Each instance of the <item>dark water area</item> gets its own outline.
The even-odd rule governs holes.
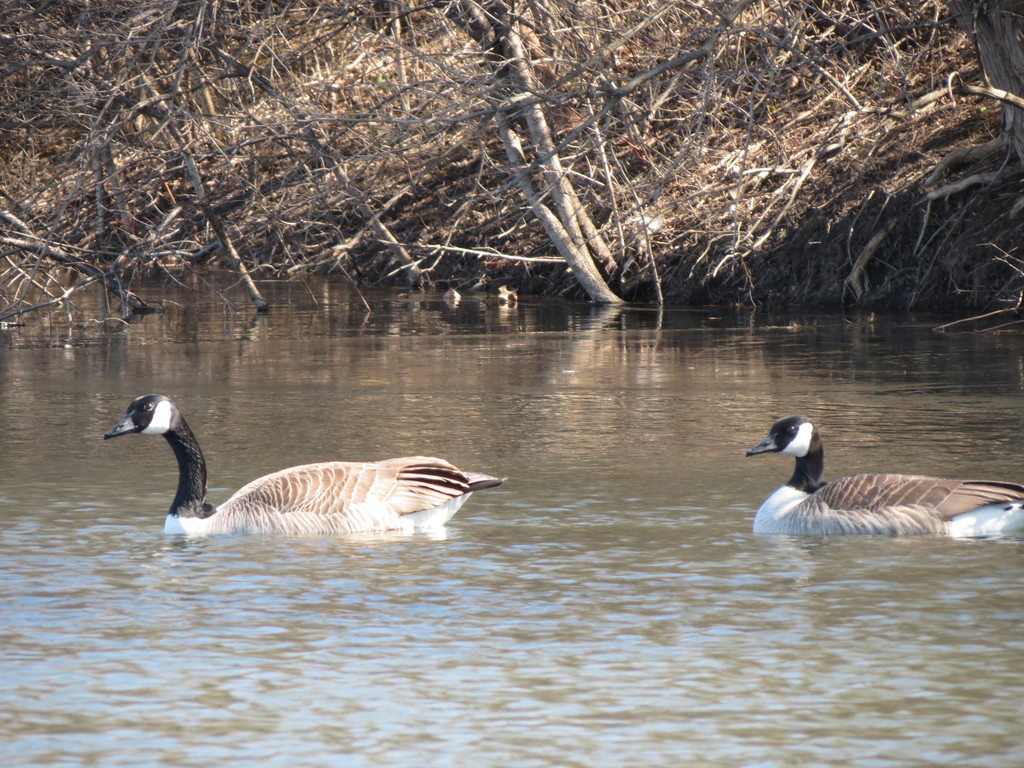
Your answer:
[[[529,301],[510,307],[471,297],[452,309],[436,294],[365,293],[366,303],[343,284],[266,285],[273,311],[262,317],[217,296],[171,293],[165,312],[130,323],[64,322],[63,315],[0,331],[0,596],[2,756],[4,765],[203,766],[736,766],[907,765],[1012,766],[1024,764],[1019,710],[1024,691],[1023,539],[755,537],[752,514],[792,469],[781,456],[743,457],[777,417],[803,411],[826,433],[829,475],[888,470],[1023,481],[1020,442],[1024,421],[1024,334],[940,334],[938,317],[771,315],[753,311],[621,308]],[[309,461],[436,453],[466,467],[509,477],[504,486],[475,494],[442,534],[183,538],[160,533],[177,475],[164,441],[141,436],[101,440],[133,397],[150,391],[172,395],[207,451],[214,502],[260,474]]]

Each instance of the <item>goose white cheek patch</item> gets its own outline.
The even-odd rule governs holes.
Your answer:
[[[787,446],[780,452],[791,455],[799,458],[806,456],[809,450],[813,429],[812,423],[804,423],[799,426],[797,433]]]
[[[164,434],[171,428],[172,410],[170,403],[166,401],[158,403],[153,413],[152,419],[147,427],[141,431],[145,434]]]

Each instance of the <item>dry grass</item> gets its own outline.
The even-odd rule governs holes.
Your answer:
[[[470,286],[509,281],[528,293],[580,295],[538,213],[547,205],[566,228],[577,204],[587,252],[615,293],[628,299],[702,302],[841,301],[992,304],[1020,295],[1018,232],[994,224],[1015,199],[987,190],[988,219],[978,219],[978,190],[926,203],[923,182],[946,151],[998,135],[998,108],[980,98],[953,98],[949,78],[976,69],[973,52],[937,1],[674,2],[523,0],[512,17],[505,2],[195,2],[95,0],[57,3],[3,2],[0,17],[0,190],[0,287],[9,313],[47,296],[59,299],[84,281],[101,281],[116,295],[143,276],[225,266],[284,276],[343,271],[355,280]],[[553,157],[571,190],[570,208],[559,207],[550,166]],[[501,47],[503,28],[524,46],[525,70]],[[509,155],[510,140],[524,145],[519,163]],[[886,236],[865,252],[880,229]]]

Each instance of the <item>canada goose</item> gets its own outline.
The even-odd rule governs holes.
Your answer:
[[[776,422],[764,440],[746,452],[747,456],[773,452],[795,456],[795,471],[789,481],[766,499],[757,512],[753,528],[756,534],[883,534],[896,535],[919,534],[948,534],[954,536],[975,536],[1024,530],[1024,484],[948,479],[916,475],[886,474],[852,475],[827,483],[824,479],[824,448],[820,433],[806,416],[789,416]]]
[[[104,439],[131,433],[164,435],[179,463],[179,485],[165,522],[164,533],[209,534],[232,533],[281,534],[336,534],[368,531],[440,529],[452,517],[473,491],[500,485],[504,480],[481,473],[463,472],[443,459],[421,456],[397,458],[376,462],[326,462],[292,467],[265,476],[248,483],[217,508],[206,500],[206,465],[199,444],[175,403],[163,395],[144,395],[133,400],[123,418],[104,435]]]

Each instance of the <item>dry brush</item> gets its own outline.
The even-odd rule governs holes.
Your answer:
[[[962,88],[980,77],[972,48],[942,2],[823,0],[640,3],[635,0],[467,0],[347,2],[84,1],[0,4],[0,191],[0,317],[65,301],[86,284],[103,284],[115,313],[146,310],[132,289],[155,272],[196,278],[211,268],[230,269],[259,309],[264,305],[253,276],[343,273],[354,280],[466,287],[508,282],[534,294],[586,296],[597,301],[760,301],[920,297],[966,288],[950,280],[974,278],[979,303],[1015,296],[1022,288],[1011,247],[954,265],[966,193],[926,198],[925,182],[946,150],[998,135],[998,115],[990,95],[966,96]]]

